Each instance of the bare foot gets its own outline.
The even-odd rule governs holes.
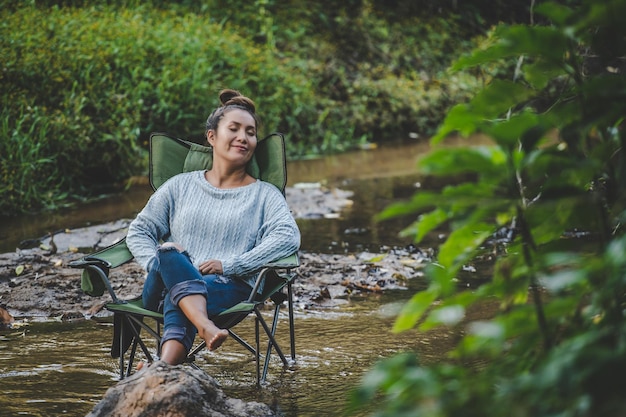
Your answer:
[[[229,334],[227,330],[223,329],[220,329],[207,343],[207,348],[211,351],[213,351],[220,347],[227,338]]]
[[[143,366],[149,366],[152,364],[144,361],[141,361],[137,363],[136,367],[136,371],[139,371],[145,367]]]

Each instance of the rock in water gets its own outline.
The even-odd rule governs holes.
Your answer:
[[[274,417],[279,416],[268,405],[256,402],[245,402],[239,399],[228,398],[220,388],[217,382],[203,371],[185,365],[171,366],[160,360],[149,366],[145,366],[139,371],[108,389],[104,397],[86,417],[201,417],[205,416],[218,417]]]
[[[13,316],[3,307],[5,306],[0,306],[0,328],[6,327],[10,327],[14,320]]]

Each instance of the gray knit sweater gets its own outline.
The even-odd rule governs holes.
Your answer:
[[[222,261],[223,275],[240,277],[250,282],[264,265],[292,254],[300,247],[300,232],[283,196],[274,185],[258,180],[250,185],[232,189],[220,189],[213,186],[205,179],[204,170],[175,175],[160,187],[151,197],[144,208],[130,224],[127,236],[128,247],[139,263],[146,269],[155,256],[157,247],[161,241],[177,242],[185,248],[196,266],[210,258]]]

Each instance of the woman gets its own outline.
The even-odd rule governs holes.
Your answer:
[[[274,186],[254,178],[246,172],[246,165],[256,149],[258,122],[253,101],[234,90],[224,90],[219,94],[221,106],[213,111],[206,121],[206,137],[213,150],[213,164],[210,170],[185,173],[174,176],[157,190],[129,227],[127,245],[137,260],[148,272],[142,295],[145,307],[153,310],[164,309],[164,331],[161,344],[161,360],[173,365],[182,363],[192,346],[196,333],[205,341],[209,350],[215,350],[227,339],[228,331],[217,327],[210,318],[248,298],[258,271],[267,263],[292,254],[300,246],[300,232],[281,192]]]

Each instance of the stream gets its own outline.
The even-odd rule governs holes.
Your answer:
[[[416,352],[423,364],[440,361],[459,338],[458,330],[441,329],[423,333],[412,331],[396,334],[390,331],[399,308],[423,283],[414,279],[408,289],[350,297],[340,308],[316,311],[296,309],[296,343],[297,363],[294,369],[283,369],[277,357],[273,358],[266,385],[260,388],[255,386],[255,366],[252,356],[232,340],[216,352],[203,351],[195,362],[216,379],[228,396],[267,403],[285,416],[342,416],[352,388],[377,360],[408,350]],[[0,416],[85,416],[117,380],[117,362],[109,356],[111,324],[108,320],[85,320],[74,322],[34,322],[26,326],[0,332]],[[290,162],[288,166],[288,185],[315,182],[353,192],[353,205],[344,210],[339,218],[297,220],[302,233],[302,251],[324,253],[377,252],[393,246],[406,246],[411,240],[398,237],[398,232],[413,219],[399,219],[382,223],[374,222],[373,216],[392,202],[411,196],[421,184],[415,170],[416,158],[428,149],[428,144],[405,143],[310,160]],[[21,240],[45,235],[49,230],[76,228],[135,216],[151,193],[145,186],[132,188],[122,195],[44,216],[26,216],[0,220],[1,252],[12,252]],[[247,319],[236,328],[242,336],[253,338],[253,319]],[[288,348],[288,332],[285,319],[279,326],[278,341]],[[422,245],[436,244],[432,239]]]

